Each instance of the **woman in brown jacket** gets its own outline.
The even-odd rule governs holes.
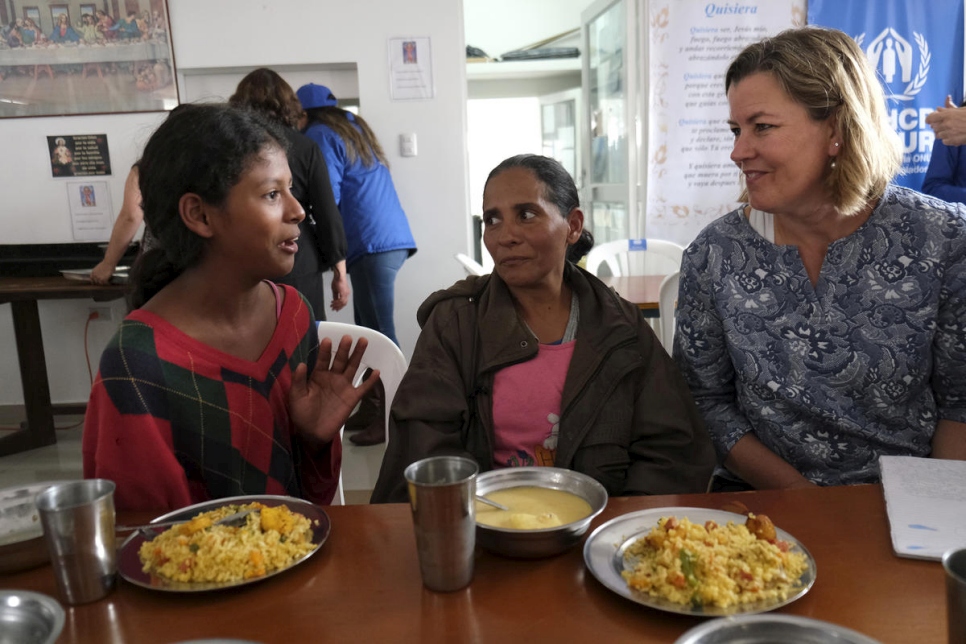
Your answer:
[[[373,496],[373,502],[399,502],[407,500],[403,471],[408,464],[428,456],[456,454],[475,458],[482,471],[517,465],[550,465],[578,470],[600,481],[611,495],[705,492],[714,464],[713,448],[683,379],[636,306],[624,300],[596,278],[566,261],[567,248],[586,236],[575,183],[558,162],[535,154],[508,158],[490,173],[484,191],[484,241],[496,264],[493,275],[471,277],[430,296],[417,312],[422,329],[410,367],[394,399],[387,452]]]

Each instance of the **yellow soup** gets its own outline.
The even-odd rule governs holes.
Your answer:
[[[478,523],[489,526],[508,529],[529,530],[551,528],[571,523],[589,516],[592,510],[590,505],[582,498],[574,494],[559,490],[529,486],[522,486],[493,491],[485,495],[488,499],[506,505],[508,512],[477,502],[476,506],[476,519]]]

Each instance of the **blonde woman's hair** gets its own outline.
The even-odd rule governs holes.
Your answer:
[[[377,161],[388,167],[389,162],[374,133],[362,117],[353,114],[336,106],[326,106],[304,110],[309,124],[317,123],[327,126],[340,136],[346,146],[346,150],[349,161],[353,163],[359,158],[367,168],[373,166]]]
[[[805,108],[814,121],[823,121],[832,117],[842,148],[825,176],[825,184],[838,211],[846,215],[857,214],[869,202],[882,196],[888,184],[901,169],[902,153],[900,140],[888,120],[883,91],[864,53],[853,39],[839,30],[816,27],[805,27],[785,31],[747,47],[737,56],[728,68],[725,81],[726,92],[735,84],[756,73],[771,73],[788,96]],[[743,187],[739,201],[748,201],[747,188]]]

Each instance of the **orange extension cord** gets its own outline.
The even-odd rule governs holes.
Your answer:
[[[93,386],[93,375],[89,352],[88,339],[88,335],[90,324],[93,320],[97,319],[99,315],[96,311],[92,311],[89,315],[84,328],[84,348],[85,358],[89,375],[90,384]],[[56,430],[68,430],[76,428],[84,424],[82,419],[80,422],[67,426],[59,427],[55,427]],[[0,426],[0,431],[13,431],[20,430],[20,427]]]

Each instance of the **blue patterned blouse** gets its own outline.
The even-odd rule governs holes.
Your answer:
[[[755,232],[739,208],[709,225],[688,248],[683,258],[674,357],[686,377],[722,460],[742,436],[751,431],[762,443],[816,483],[827,485],[878,482],[878,455],[928,456],[938,419],[966,422],[966,206],[950,204],[905,188],[890,186],[868,220],[851,235],[830,244],[816,287],[811,284],[796,247],[774,245]]]

